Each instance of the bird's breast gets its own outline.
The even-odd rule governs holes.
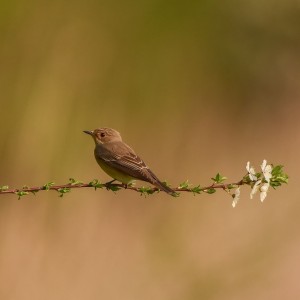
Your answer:
[[[97,162],[104,172],[113,178],[125,184],[128,184],[135,180],[135,178],[131,177],[131,176],[120,171],[113,166],[108,163],[110,162],[106,162],[98,156],[97,156],[95,152],[95,157]]]

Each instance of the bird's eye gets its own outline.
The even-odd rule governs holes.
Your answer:
[[[106,136],[104,135],[106,134],[102,132],[100,135],[102,137]]]

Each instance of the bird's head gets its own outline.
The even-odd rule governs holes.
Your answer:
[[[99,128],[101,129],[97,129],[90,131],[87,130],[83,131],[83,132],[92,136],[94,140],[96,145],[99,144],[104,144],[109,142],[122,141],[122,140],[121,136],[119,132],[113,129],[109,128]]]

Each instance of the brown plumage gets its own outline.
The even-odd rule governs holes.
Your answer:
[[[95,148],[94,152],[97,162],[104,171],[113,178],[125,184],[128,184],[137,179],[148,182],[160,189],[173,196],[175,196],[176,192],[162,183],[157,177],[149,168],[140,157],[136,155],[133,149],[123,142],[120,133],[113,129],[109,128],[103,128],[99,129],[96,129],[92,131],[83,131],[86,133],[91,135],[95,142]]]

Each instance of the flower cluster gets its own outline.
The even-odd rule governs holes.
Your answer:
[[[248,181],[244,183],[248,183],[250,186],[251,184],[252,189],[250,193],[250,198],[252,199],[255,194],[259,191],[260,191],[260,199],[262,203],[265,200],[270,184],[272,177],[272,169],[273,171],[272,165],[268,164],[266,160],[263,160],[262,164],[261,165],[261,172],[257,173],[255,171],[254,167],[251,166],[249,161],[248,161],[246,166],[247,174],[245,177]],[[240,187],[238,187],[235,191],[233,195],[233,199],[232,206],[235,207],[240,198]]]
[[[267,195],[268,190],[270,186],[270,180],[272,177],[272,167],[271,165],[267,165],[267,161],[263,160],[261,167],[262,174],[262,178],[258,180],[256,176],[255,175],[255,179],[251,179],[251,171],[254,172],[254,168],[250,166],[250,162],[248,162],[246,168],[248,172],[250,180],[252,181],[256,181],[252,188],[250,195],[251,200],[253,198],[254,194],[256,194],[259,189],[260,193],[260,199],[262,203],[265,199]]]

